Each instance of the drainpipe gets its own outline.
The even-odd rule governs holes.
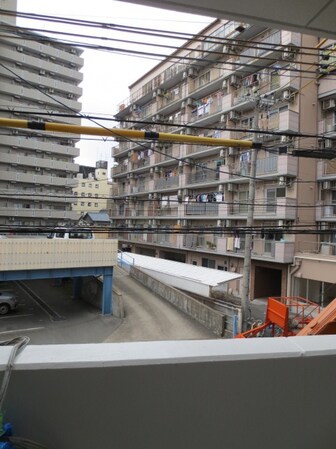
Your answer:
[[[294,256],[294,263],[288,267],[287,289],[287,295],[290,296],[292,295],[292,278],[295,273],[300,269],[302,262],[302,260],[296,260],[296,256]]]

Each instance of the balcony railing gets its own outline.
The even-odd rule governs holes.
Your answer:
[[[211,182],[219,179],[219,172],[211,171],[204,170],[204,172],[202,172],[187,174],[186,177],[185,182],[186,180],[186,185],[192,184],[203,183]]]
[[[185,215],[199,215],[203,216],[207,215],[212,216],[218,216],[219,208],[219,204],[213,203],[192,203],[190,204],[186,204],[184,208],[184,211]]]
[[[155,181],[154,184],[154,189],[158,189],[158,190],[171,188],[174,187],[178,187],[179,185],[179,176],[172,176],[174,177],[161,178]]]

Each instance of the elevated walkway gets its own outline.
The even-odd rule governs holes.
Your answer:
[[[0,281],[5,281],[70,277],[74,279],[74,296],[80,296],[81,288],[81,278],[87,276],[103,276],[102,313],[106,315],[112,313],[112,283],[113,267],[117,265],[117,240],[108,239],[86,240],[57,240],[21,238],[17,239],[0,239]]]

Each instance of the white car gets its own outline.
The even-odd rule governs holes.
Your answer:
[[[5,315],[11,311],[17,309],[18,305],[18,301],[16,296],[14,293],[6,291],[0,291],[0,316]]]

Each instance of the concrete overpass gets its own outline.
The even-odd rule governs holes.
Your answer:
[[[82,276],[103,276],[102,309],[102,314],[107,315],[112,313],[112,284],[113,268],[117,263],[117,240],[108,239],[86,240],[66,240],[30,239],[26,238],[12,239],[0,239],[0,281],[9,281],[33,279],[57,278],[74,277],[74,297],[80,296]]]

